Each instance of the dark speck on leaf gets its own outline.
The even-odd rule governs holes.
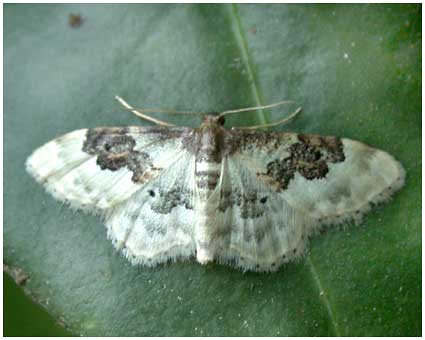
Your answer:
[[[73,13],[69,14],[68,20],[69,26],[73,28],[77,28],[81,26],[83,22],[83,19],[80,14],[71,14]]]

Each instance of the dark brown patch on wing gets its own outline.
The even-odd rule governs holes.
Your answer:
[[[265,179],[270,178],[273,180],[272,184],[280,189],[286,189],[291,179],[293,179],[296,169],[295,165],[291,158],[281,160],[277,159],[267,164],[267,173],[260,173],[256,175],[261,178],[266,177]]]
[[[90,129],[87,131],[86,138],[83,145],[83,151],[91,155],[97,155],[96,164],[103,170],[107,169],[113,171],[126,167],[133,172],[132,181],[142,183],[149,179],[146,170],[162,170],[153,168],[152,160],[147,153],[134,150],[136,143],[134,139],[128,135],[128,128],[105,128],[103,129]]]
[[[257,148],[262,148],[267,146],[267,151],[272,152],[278,148],[286,138],[292,134],[288,134],[277,132],[268,132],[248,131],[233,129],[235,130],[225,131],[227,132],[224,137],[224,142],[223,155],[230,155],[236,152],[240,152],[242,150],[249,150]]]
[[[327,136],[314,135],[300,134],[297,138],[302,142],[306,144],[319,149],[323,152],[324,150],[326,160],[334,163],[341,162],[345,160],[345,156],[343,150],[343,145],[341,139],[337,137]]]
[[[296,173],[297,172],[308,180],[324,178],[327,174],[329,170],[328,163],[337,163],[345,160],[345,156],[343,150],[343,145],[340,139],[336,137],[326,137],[315,135],[298,135],[299,142],[292,144],[288,150],[290,155],[283,159],[276,159],[267,164],[267,172],[258,174],[259,177],[271,178],[273,185],[282,190],[286,189]]]

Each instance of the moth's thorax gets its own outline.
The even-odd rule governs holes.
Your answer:
[[[201,126],[201,127],[206,126],[223,126],[225,122],[225,118],[216,113],[209,113],[204,116],[203,119]]]

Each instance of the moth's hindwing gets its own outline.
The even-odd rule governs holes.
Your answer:
[[[196,221],[194,209],[196,201],[194,189],[195,185],[194,170],[194,158],[191,154],[184,152],[171,166],[163,170],[160,175],[153,179],[127,201],[109,210],[106,219],[108,234],[116,248],[121,249],[127,258],[134,264],[153,266],[170,259],[185,258],[195,255],[196,245],[194,239]]]

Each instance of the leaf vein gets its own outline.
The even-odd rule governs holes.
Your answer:
[[[306,260],[307,264],[309,265],[310,269],[313,279],[317,286],[319,290],[319,295],[320,299],[326,308],[330,320],[334,329],[335,335],[337,336],[341,336],[341,333],[333,311],[328,298],[323,288],[320,278],[312,261],[310,256],[308,256]]]
[[[249,53],[249,49],[246,37],[243,30],[238,8],[238,4],[230,4],[231,8],[231,16],[235,22],[233,32],[235,36],[238,46],[241,52],[241,58],[248,75],[251,89],[255,102],[255,106],[260,106],[264,105],[263,102],[261,92],[258,84],[256,78],[253,65]],[[258,115],[260,124],[265,124],[269,122],[269,120],[265,113],[263,109],[260,109]]]

